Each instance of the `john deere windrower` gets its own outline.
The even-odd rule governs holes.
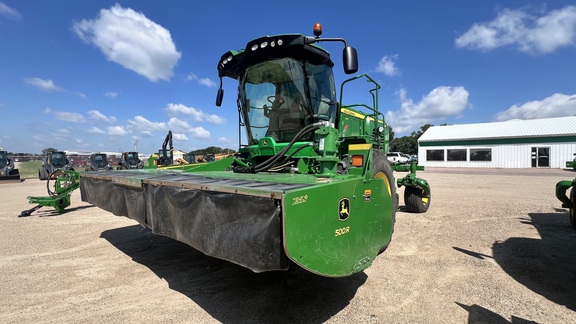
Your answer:
[[[318,23],[314,29],[314,36],[291,34],[261,37],[248,42],[243,50],[224,52],[217,65],[220,84],[215,105],[220,106],[224,100],[223,78],[235,79],[238,83],[236,102],[238,112],[240,145],[238,154],[221,160],[179,169],[151,169],[93,172],[80,174],[81,199],[117,215],[127,216],[150,228],[155,233],[167,236],[188,244],[208,255],[231,261],[257,272],[287,269],[292,263],[319,275],[334,277],[346,276],[366,269],[391,241],[398,204],[396,185],[406,186],[412,198],[405,202],[408,210],[424,212],[430,204],[430,189],[426,181],[415,178],[415,169],[403,180],[396,183],[391,166],[386,158],[389,143],[388,128],[383,115],[378,109],[378,84],[366,74],[354,76],[342,84],[338,98],[332,69],[334,65],[329,53],[318,44],[343,43],[343,72],[352,74],[358,71],[357,51],[341,38],[321,38],[322,28]],[[349,83],[368,82],[372,102],[357,104],[343,103],[342,94],[347,91]]]

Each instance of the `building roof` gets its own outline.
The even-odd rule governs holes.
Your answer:
[[[563,117],[526,120],[511,120],[502,122],[498,122],[437,126],[432,126],[425,131],[418,141],[422,142],[452,140],[467,140],[484,139],[507,138],[532,137],[559,136],[572,136],[576,135],[576,116]]]

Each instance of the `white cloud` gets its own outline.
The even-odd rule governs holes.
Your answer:
[[[112,123],[116,122],[116,117],[112,116],[108,117],[96,110],[91,110],[87,112],[89,113],[88,114],[91,119],[98,121],[102,121],[108,123]]]
[[[160,25],[150,20],[143,14],[128,8],[123,8],[120,4],[116,4],[109,9],[101,9],[96,19],[84,19],[79,22],[74,22],[72,29],[84,41],[95,46],[105,55],[107,59],[139,74],[154,82],[160,80],[169,80],[173,73],[173,69],[181,57],[181,53],[177,51],[169,31]]]
[[[216,85],[216,83],[210,79],[208,78],[203,78],[199,79],[198,83],[205,86],[210,87],[215,87]]]
[[[104,95],[106,96],[104,97],[112,98],[116,98],[118,95],[118,93],[110,91],[108,93],[107,91]]]
[[[192,127],[185,121],[181,120],[177,118],[170,118],[169,122],[167,124],[169,128],[175,132],[188,132]]]
[[[46,80],[39,78],[36,77],[32,78],[28,78],[24,79],[24,82],[46,92],[57,91],[63,91],[63,89],[55,85],[52,80]]]
[[[193,81],[198,81],[198,84],[208,87],[215,87],[216,85],[216,83],[210,79],[208,78],[200,78],[196,75],[194,73],[190,73],[186,76],[185,80],[186,82]]]
[[[561,9],[545,12],[539,16],[533,15],[522,9],[513,10],[509,9],[502,10],[495,19],[489,22],[477,23],[455,40],[455,45],[460,48],[465,48],[484,51],[489,51],[499,47],[512,46],[523,52],[529,52],[550,53],[561,47],[576,44],[576,6],[568,6]]]
[[[191,117],[193,121],[198,122],[203,122],[205,121],[217,125],[223,124],[226,121],[221,117],[214,114],[208,114],[201,111],[192,107],[188,107],[182,104],[177,104],[169,103],[166,108],[166,111],[171,115],[185,115]]]
[[[2,2],[0,2],[0,16],[2,16],[13,19],[18,19],[22,17],[18,10],[15,9],[8,6]]]
[[[210,132],[205,129],[201,127],[195,127],[190,130],[190,132],[194,138],[201,139],[206,139],[210,138]]]
[[[435,120],[442,120],[448,117],[459,117],[468,105],[468,92],[465,88],[460,86],[456,87],[441,86],[433,90],[421,99],[419,103],[414,103],[411,99],[407,98],[406,91],[402,88],[398,93],[401,103],[401,107],[399,111],[389,111],[386,115],[386,120],[388,124],[392,126],[396,134],[401,134],[418,128],[427,123],[431,123]]]
[[[108,127],[108,135],[115,136],[123,136],[128,134],[128,130],[127,132],[124,127],[120,126],[112,126]]]
[[[210,137],[210,132],[201,127],[193,127],[185,121],[184,121],[174,117],[169,120],[167,124],[170,129],[174,130],[174,132],[191,134],[195,138],[200,138],[202,139]]]
[[[401,74],[400,70],[397,68],[396,64],[397,58],[398,60],[398,55],[395,55],[391,56],[386,56],[382,57],[376,69],[377,72],[381,72],[385,74],[387,76],[396,76]]]
[[[160,122],[153,122],[147,119],[142,116],[136,116],[135,115],[134,120],[128,120],[128,123],[137,129],[141,131],[142,134],[145,134],[145,132],[157,131],[158,130],[166,130],[166,123]]]
[[[81,114],[77,113],[67,112],[53,111],[49,108],[46,108],[42,111],[46,114],[50,114],[54,115],[57,119],[64,121],[71,122],[85,122],[85,119]]]
[[[177,133],[173,133],[173,138],[176,140],[189,140],[187,136],[185,134]]]
[[[101,129],[93,126],[92,128],[91,126],[91,128],[87,130],[87,132],[97,134],[106,134],[104,133],[106,132]]]
[[[504,121],[512,119],[533,119],[557,117],[569,116],[576,115],[576,94],[572,95],[567,95],[557,93],[540,101],[532,101],[519,105],[515,105],[504,111],[496,114],[496,121]]]

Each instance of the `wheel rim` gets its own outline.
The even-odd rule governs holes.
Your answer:
[[[424,192],[422,189],[422,201],[424,205],[427,205],[429,202],[430,196],[428,196],[430,195],[424,196]]]
[[[390,183],[388,178],[383,172],[379,172],[375,175],[375,179],[376,178],[383,180],[383,181],[390,196],[392,196],[392,192]]]

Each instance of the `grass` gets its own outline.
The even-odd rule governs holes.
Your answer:
[[[42,161],[29,161],[25,162],[22,162],[16,163],[19,170],[20,175],[22,179],[29,179],[38,178],[38,174],[40,166],[42,165]]]

